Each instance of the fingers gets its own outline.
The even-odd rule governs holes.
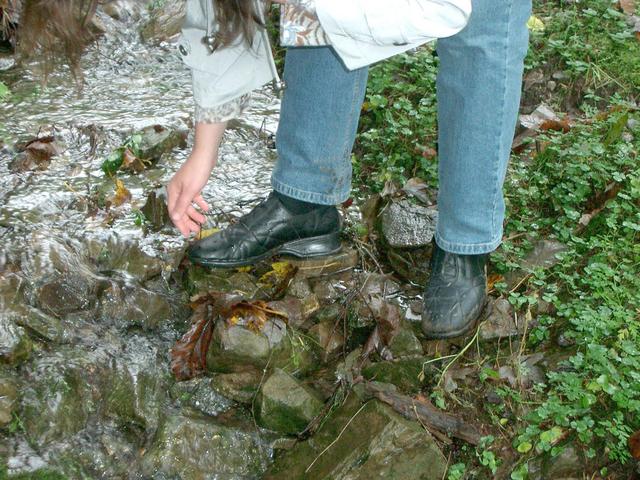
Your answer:
[[[190,220],[198,224],[202,224],[206,221],[205,216],[198,212],[197,212],[193,206],[189,206],[187,209],[186,213]]]
[[[203,199],[202,194],[198,195],[194,198],[194,202],[204,211],[209,211],[210,208],[206,201]]]

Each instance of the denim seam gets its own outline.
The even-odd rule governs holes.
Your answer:
[[[506,19],[507,19],[506,32],[506,41],[504,47],[504,55],[505,59],[504,64],[502,92],[502,103],[500,111],[504,113],[500,119],[500,127],[499,129],[500,135],[504,135],[505,114],[504,112],[507,99],[507,81],[509,65],[509,46],[511,42],[511,24],[510,20],[512,15],[513,1],[510,1]],[[504,154],[502,150],[503,146],[501,145],[494,160],[493,171],[495,175],[494,188],[494,194],[492,210],[492,219],[491,226],[492,232],[501,231],[496,224],[496,212],[499,195],[503,195],[503,191],[498,188],[500,173],[498,168],[500,164],[500,160]]]

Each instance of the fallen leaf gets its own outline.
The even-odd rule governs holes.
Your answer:
[[[388,348],[394,338],[400,330],[400,324],[401,318],[399,306],[387,302],[377,296],[373,296],[366,302],[376,321],[376,326],[365,344],[363,351],[363,356],[367,356],[374,351],[377,351],[380,356],[386,360],[391,360],[394,358]]]
[[[288,319],[285,313],[271,309],[265,301],[255,301],[251,302],[245,301],[241,301],[231,307],[231,312],[227,319],[227,323],[231,325],[241,325],[254,332],[261,332],[270,315],[284,320]]]
[[[530,31],[535,32],[540,32],[544,31],[545,27],[544,23],[537,17],[532,15],[527,22],[527,26]]]
[[[428,205],[431,204],[428,192],[428,188],[426,182],[419,178],[415,177],[408,180],[402,188],[403,191],[408,194],[413,196],[422,202]]]
[[[571,128],[567,118],[560,120],[553,119],[549,119],[544,121],[540,124],[539,129],[543,131],[561,131],[565,133],[569,132]]]
[[[258,281],[260,287],[269,291],[272,298],[276,298],[281,296],[289,285],[291,280],[297,272],[297,268],[289,262],[284,261],[282,262],[276,262],[271,265],[272,270],[262,275]]]
[[[123,170],[129,171],[137,174],[143,171],[149,163],[148,161],[145,161],[136,156],[129,148],[126,148],[122,155],[122,162],[120,168]]]
[[[201,240],[219,232],[221,230],[218,228],[212,228],[208,229],[201,229],[197,236],[197,240]],[[239,272],[242,269],[238,269]],[[246,271],[250,271],[250,269]]]
[[[628,443],[629,449],[633,458],[640,461],[640,431],[637,431],[629,438]]]
[[[17,171],[21,172],[29,170],[46,170],[48,167],[53,157],[61,153],[62,148],[55,140],[53,136],[47,136],[45,137],[37,138],[29,141],[22,146],[18,147],[19,155],[12,163],[10,167],[13,171]]]
[[[206,366],[206,354],[209,347],[213,331],[214,319],[208,315],[208,304],[202,304],[197,307],[192,317],[192,323],[188,332],[184,334],[181,338],[170,351],[171,359],[171,370],[178,381],[188,380],[203,372]]]
[[[497,283],[500,283],[505,281],[505,279],[503,275],[494,273],[494,274],[489,275],[489,276],[487,280],[487,287],[489,292],[493,291]]]
[[[122,205],[131,199],[131,194],[129,190],[125,186],[121,179],[116,179],[115,182],[116,186],[116,190],[113,198],[111,202],[113,206],[118,207]]]

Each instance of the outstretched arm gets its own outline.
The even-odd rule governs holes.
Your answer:
[[[205,222],[205,217],[194,208],[194,203],[207,212],[209,207],[202,197],[201,193],[209,178],[210,174],[217,162],[218,151],[227,122],[215,123],[209,123],[197,122],[195,129],[195,140],[193,149],[188,159],[175,174],[167,186],[168,206],[170,217],[183,236],[188,237],[191,232],[199,233],[201,224]]]

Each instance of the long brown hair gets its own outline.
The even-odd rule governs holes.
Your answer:
[[[44,80],[59,61],[66,61],[77,81],[81,84],[82,74],[80,67],[80,57],[95,36],[90,25],[99,3],[104,3],[104,0],[0,0],[0,12],[6,12],[0,18],[7,19],[6,11],[20,9],[17,31],[9,33],[17,36],[17,50],[21,58],[32,58],[38,56],[43,58]],[[248,43],[252,42],[257,28],[264,26],[261,14],[257,9],[257,2],[253,0],[206,0],[212,2],[216,16],[217,29],[213,48],[223,48],[232,44],[243,37]]]
[[[231,45],[241,37],[251,44],[257,27],[264,27],[261,13],[256,10],[256,1],[252,0],[208,0],[213,1],[214,5],[218,29],[215,35],[214,49]]]
[[[71,68],[73,74],[79,82],[82,77],[80,66],[80,57],[95,36],[91,28],[91,20],[93,19],[99,0],[24,0],[17,34],[17,50],[21,57],[28,58],[39,55],[44,58],[43,66],[45,78],[58,60],[65,59]]]

